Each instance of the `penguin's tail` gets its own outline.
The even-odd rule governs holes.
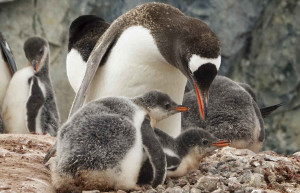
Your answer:
[[[282,106],[282,103],[280,103],[278,104],[262,108],[260,108],[260,111],[263,118],[267,117],[269,115],[275,110],[281,106]]]

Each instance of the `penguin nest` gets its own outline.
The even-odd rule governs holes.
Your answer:
[[[189,193],[212,192],[216,193],[225,192],[281,192],[300,192],[300,152],[288,157],[282,156],[270,151],[256,154],[248,150],[239,150],[227,147],[217,151],[212,156],[204,158],[200,164],[198,170],[191,172],[187,175],[180,178],[173,179],[167,178],[164,185],[161,185],[154,189],[149,186],[142,187],[141,191],[131,191],[135,193],[140,193],[144,192],[149,193],[159,193],[168,192]],[[0,192],[6,193],[11,192],[53,192],[50,180],[50,171],[43,165],[43,158],[46,152],[55,141],[55,137],[41,135],[19,134],[1,134],[0,139]],[[125,193],[125,191],[119,190],[110,192]],[[93,191],[85,191],[95,193],[100,191],[97,190]]]

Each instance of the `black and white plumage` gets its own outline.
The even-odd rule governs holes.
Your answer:
[[[159,90],[169,95],[178,104],[182,103],[186,81],[189,80],[195,88],[201,116],[204,120],[206,111],[206,103],[208,96],[208,88],[216,75],[221,61],[219,40],[209,27],[199,19],[191,18],[186,16],[179,10],[169,5],[160,3],[148,3],[137,6],[114,21],[98,40],[87,62],[87,69],[81,85],[78,91],[71,110],[71,115],[85,103],[97,99],[109,96],[121,96],[132,97],[137,96],[151,90]],[[174,137],[179,136],[181,129],[181,117],[179,114],[159,122],[157,127],[163,130]]]
[[[155,91],[151,91],[139,97],[131,99],[123,97],[109,97],[94,101],[89,103],[73,115],[59,130],[57,140],[56,157],[50,160],[52,175],[52,183],[56,189],[61,192],[80,192],[83,190],[91,190],[96,189],[101,190],[114,188],[128,190],[137,188],[136,184],[139,172],[142,165],[142,160],[144,152],[149,157],[154,173],[152,184],[153,188],[164,182],[166,169],[166,162],[164,153],[160,144],[154,133],[151,123],[156,123],[150,119],[160,120],[176,113],[186,111],[187,109],[178,105],[170,99],[168,95]]]
[[[3,101],[5,96],[8,85],[13,75],[16,71],[17,69],[13,55],[7,42],[4,38],[1,32],[0,33],[0,111],[1,113]],[[0,133],[3,133],[4,131],[4,126],[2,118],[0,113]]]
[[[257,104],[255,91],[248,85],[244,83],[238,83],[233,81],[228,78],[221,76],[217,76],[211,86],[209,92],[210,98],[208,104],[208,112],[206,120],[202,122],[198,114],[199,114],[197,109],[193,91],[188,92],[185,95],[183,104],[189,107],[189,111],[184,114],[182,121],[183,130],[192,126],[196,126],[201,127],[208,131],[217,137],[223,139],[231,140],[231,146],[237,148],[244,148],[249,149],[255,152],[258,152],[264,140],[265,136],[263,117],[270,113],[271,111],[276,109],[279,105],[266,108],[260,110]]]
[[[154,131],[156,135],[162,146],[164,152],[166,156],[167,164],[167,176],[172,177],[179,177],[184,175],[193,170],[197,170],[201,159],[210,154],[219,147],[224,147],[230,145],[229,141],[221,140],[215,137],[211,134],[204,130],[200,128],[191,128],[185,131],[184,131],[175,139],[159,129],[155,129]],[[148,158],[144,163],[139,176],[139,184],[147,184],[152,178],[152,170]]]
[[[101,18],[97,16],[93,15],[83,15],[75,19],[71,24],[69,30],[69,36],[68,51],[66,63],[67,67],[67,75],[70,83],[74,91],[77,92],[79,88],[85,73],[86,69],[86,64],[88,60],[89,56],[98,40],[101,36],[108,28],[110,25]]]
[[[59,126],[59,115],[56,104],[52,85],[49,73],[49,58],[50,52],[48,43],[43,39],[39,37],[32,37],[27,40],[24,45],[24,50],[26,57],[31,64],[21,69],[15,73],[8,87],[3,104],[2,114],[6,133],[48,133],[53,136],[56,136],[56,133]]]

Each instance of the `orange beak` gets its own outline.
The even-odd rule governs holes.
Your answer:
[[[203,100],[200,93],[198,88],[195,83],[194,81],[193,83],[196,94],[199,111],[203,122],[205,119],[205,113],[203,112],[205,111],[204,107],[205,109],[204,105]]]
[[[221,147],[225,147],[230,145],[230,142],[225,140],[222,140],[211,144],[211,146]]]
[[[186,107],[179,106],[174,108],[171,110],[175,110],[179,112],[184,112],[188,111],[188,108]]]
[[[40,60],[39,60],[36,65],[35,68],[36,73],[37,72],[40,64]]]

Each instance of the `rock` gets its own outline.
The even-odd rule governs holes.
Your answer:
[[[201,190],[203,190],[211,192],[217,189],[218,187],[219,178],[215,177],[208,176],[204,176],[200,178],[196,186],[198,188]]]
[[[0,165],[1,163],[0,172],[0,182],[1,180],[0,192],[45,192],[49,193],[54,192],[50,180],[50,174],[49,170],[45,167],[42,161],[47,151],[54,142],[55,138],[47,135],[13,134],[15,135],[7,134],[0,134]]]
[[[196,188],[192,188],[190,192],[193,193],[201,193],[201,190],[200,190]]]

